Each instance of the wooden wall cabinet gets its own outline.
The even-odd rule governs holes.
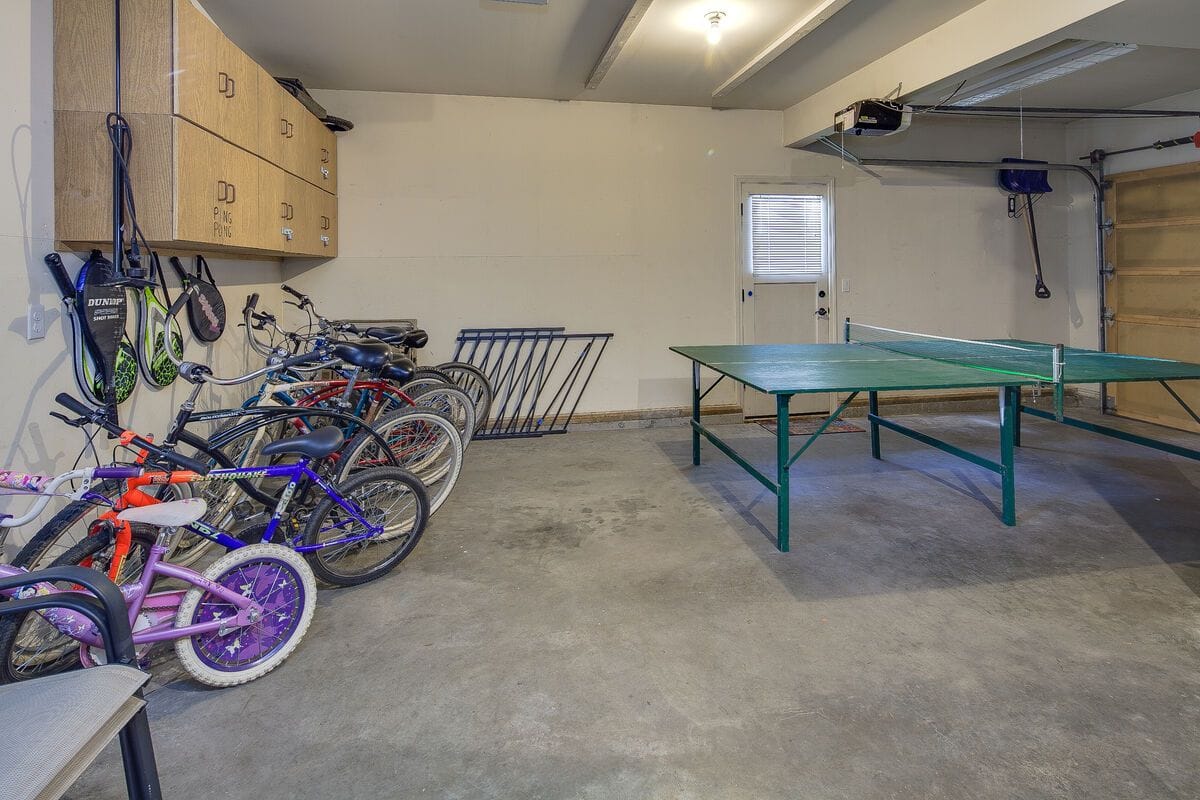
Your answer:
[[[331,257],[337,254],[336,136],[231,41],[189,0],[122,0],[122,108],[135,138],[131,174],[140,227],[154,246],[200,248],[210,251]],[[111,238],[111,160],[104,118],[113,105],[112,0],[55,0],[55,90],[56,238],[71,245],[101,244]]]
[[[259,95],[262,100],[262,108],[258,118],[258,139],[263,157],[287,171],[331,193],[336,193],[336,136],[315,117],[291,94],[281,89],[272,77],[261,71]]]

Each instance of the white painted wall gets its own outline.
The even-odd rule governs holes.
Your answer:
[[[603,330],[616,335],[579,410],[613,412],[689,405],[689,366],[668,345],[737,342],[739,308],[735,245],[737,176],[836,180],[837,269],[853,290],[836,296],[836,313],[879,324],[975,336],[1024,336],[1057,341],[1066,335],[1064,196],[1052,195],[1039,208],[1048,279],[1057,292],[1052,302],[1035,301],[1025,228],[1005,216],[1005,199],[991,173],[889,174],[887,186],[832,157],[780,147],[782,114],[672,107],[359,92],[319,92],[320,103],[357,126],[339,138],[340,258],[320,267],[288,266],[288,278],[336,317],[417,317],[432,335],[426,362],[447,359],[460,327],[562,324],[575,331]],[[1019,153],[1020,134],[1014,126],[964,128],[927,119],[922,129],[872,145],[895,155],[992,158]],[[1061,128],[1025,131],[1029,157],[1061,158]],[[709,397],[716,404],[733,398],[718,392]]]
[[[0,131],[8,145],[8,167],[0,180],[0,268],[4,289],[0,294],[0,363],[3,367],[4,414],[0,416],[0,466],[39,472],[53,472],[70,468],[83,443],[80,433],[47,416],[58,391],[76,393],[68,352],[69,328],[61,316],[60,296],[41,259],[54,248],[51,4],[42,0],[14,0],[5,3],[6,45],[0,52],[0,70],[7,78],[0,83]],[[230,310],[240,309],[247,292],[260,291],[266,298],[278,299],[279,263],[209,259],[218,283],[223,285]],[[162,434],[185,388],[179,383],[170,389],[154,391],[142,386],[122,410],[122,418],[144,432]],[[242,369],[245,363],[240,330],[232,327],[212,349],[190,344],[187,353],[194,360],[211,360],[220,374]],[[32,301],[47,308],[47,337],[41,341],[26,342],[26,310]],[[33,526],[13,534],[10,544],[37,529]],[[68,253],[63,258],[74,269],[81,261]],[[109,448],[101,438],[96,442],[103,453]],[[0,507],[22,507],[19,502]]]

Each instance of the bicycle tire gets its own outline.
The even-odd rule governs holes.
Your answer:
[[[465,450],[470,443],[475,430],[476,418],[474,404],[466,392],[452,384],[422,386],[415,389],[408,395],[413,399],[415,406],[434,409],[448,416],[458,430]]]
[[[476,433],[484,427],[488,420],[494,396],[494,390],[490,380],[481,369],[472,364],[464,362],[446,362],[435,368],[448,376],[452,382],[467,393],[474,402],[476,411]]]
[[[79,642],[61,633],[34,610],[24,614],[4,618],[0,625],[0,685],[64,672],[79,666]],[[90,566],[106,573],[111,562],[101,557],[113,547],[113,535],[109,533],[89,536],[73,545],[52,562],[49,566]],[[137,578],[156,538],[141,525],[133,527],[132,547],[117,581],[119,585]]]
[[[225,687],[243,684],[269,673],[291,655],[308,630],[316,605],[316,582],[304,558],[281,544],[256,544],[228,552],[204,571],[204,578],[244,594],[264,606],[264,613],[254,625],[259,631],[256,641],[249,626],[226,631],[221,629],[175,640],[175,649],[181,665],[196,680],[210,686]],[[176,628],[221,618],[221,613],[236,615],[235,607],[194,586],[181,600],[175,621]]]
[[[424,484],[429,499],[429,515],[434,514],[448,498],[460,475],[463,458],[463,450],[458,430],[444,414],[428,409],[413,407],[398,410],[376,422],[375,431],[387,440],[392,453],[399,465],[413,474]],[[345,480],[357,471],[378,467],[383,461],[378,454],[378,444],[375,438],[364,435],[356,438],[346,449],[339,480]]]
[[[383,524],[384,530],[379,535],[343,545],[330,545],[304,554],[315,575],[326,583],[342,586],[356,585],[378,578],[391,570],[412,552],[422,535],[429,517],[429,504],[423,483],[408,471],[395,467],[377,467],[354,475],[336,487],[344,500],[351,501],[373,524]],[[347,521],[334,520],[327,526],[327,519],[346,514],[345,509],[332,497],[327,497],[313,510],[305,530],[303,543],[310,546],[322,544],[324,534],[331,531],[335,540],[348,536],[353,528]],[[367,501],[379,499],[378,493],[389,484],[399,492],[398,500],[392,503],[391,508],[400,507],[399,520],[381,519]],[[367,553],[373,549],[377,552],[357,567],[345,560],[352,554]]]
[[[453,381],[449,375],[442,371],[440,367],[416,367],[410,380],[421,380],[429,378],[448,383]]]

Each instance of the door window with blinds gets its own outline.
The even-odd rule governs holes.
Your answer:
[[[747,198],[745,211],[747,259],[753,279],[757,282],[814,282],[824,277],[827,269],[827,201],[825,195],[750,193]]]

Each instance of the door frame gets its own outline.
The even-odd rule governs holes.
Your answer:
[[[735,229],[734,290],[735,317],[737,325],[737,340],[740,345],[745,343],[747,327],[753,325],[753,308],[748,309],[743,294],[745,276],[748,269],[745,214],[742,205],[750,187],[758,186],[783,189],[806,189],[825,198],[825,249],[828,317],[827,342],[838,343],[840,327],[833,322],[839,318],[837,313],[838,286],[836,276],[835,178],[827,176],[805,178],[791,177],[734,176],[734,225]],[[828,411],[832,412],[836,404],[836,395],[830,394]],[[744,387],[739,387],[738,400],[744,410]]]

